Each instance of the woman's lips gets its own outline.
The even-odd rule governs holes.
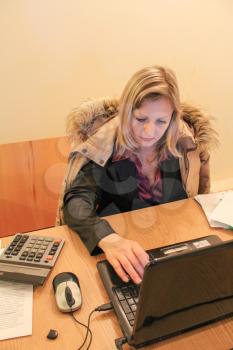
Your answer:
[[[149,141],[147,142],[155,140],[155,138],[146,138],[140,137],[140,139],[144,141]]]

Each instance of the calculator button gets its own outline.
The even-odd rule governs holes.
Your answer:
[[[42,258],[43,254],[41,253],[39,253],[35,256],[38,258]]]
[[[29,237],[30,236],[23,236],[21,240],[22,243],[23,241],[23,243],[27,241]]]
[[[22,260],[26,260],[26,257],[24,256],[22,256],[18,259]]]
[[[12,250],[7,249],[4,253],[6,255],[10,254]]]
[[[27,260],[28,261],[32,261],[34,259],[32,257],[28,257]]]
[[[51,238],[45,238],[45,241],[48,242],[52,242],[54,240]]]
[[[40,262],[41,259],[36,257],[37,258],[34,258],[35,263],[36,262]]]
[[[35,253],[34,252],[30,252],[29,255],[29,257],[34,257],[35,255]]]
[[[14,238],[13,242],[18,242],[22,236],[23,235],[18,235]]]
[[[18,255],[18,252],[16,251],[14,251],[10,254],[15,256]]]
[[[47,258],[47,260],[52,260],[54,256],[52,255],[48,255]]]

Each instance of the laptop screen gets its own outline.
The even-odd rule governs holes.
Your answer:
[[[233,275],[232,271],[233,261],[233,242],[231,241],[219,245],[185,254],[169,257],[160,261],[154,262],[148,267],[144,277],[137,313],[134,332],[134,337],[135,343],[140,343],[147,339],[157,339],[188,330],[224,317],[233,313]]]

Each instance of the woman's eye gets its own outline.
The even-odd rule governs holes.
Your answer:
[[[166,121],[162,120],[158,120],[156,121],[160,124],[166,124]]]
[[[142,123],[146,121],[146,118],[136,118],[136,120],[140,123]]]

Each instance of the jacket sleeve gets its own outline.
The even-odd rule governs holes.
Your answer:
[[[78,233],[84,244],[85,244],[91,255],[93,255],[101,252],[101,249],[97,245],[101,239],[114,232],[114,231],[107,221],[97,216],[96,212],[96,208],[101,197],[101,186],[99,186],[104,169],[93,162],[90,162],[83,167],[76,177],[71,186],[65,193],[63,201],[63,214],[65,223],[73,230]]]
[[[204,151],[203,150],[200,154],[200,163],[201,161],[200,171],[199,186],[198,193],[200,194],[209,193],[210,191],[210,173],[209,162],[210,156],[208,152]]]

